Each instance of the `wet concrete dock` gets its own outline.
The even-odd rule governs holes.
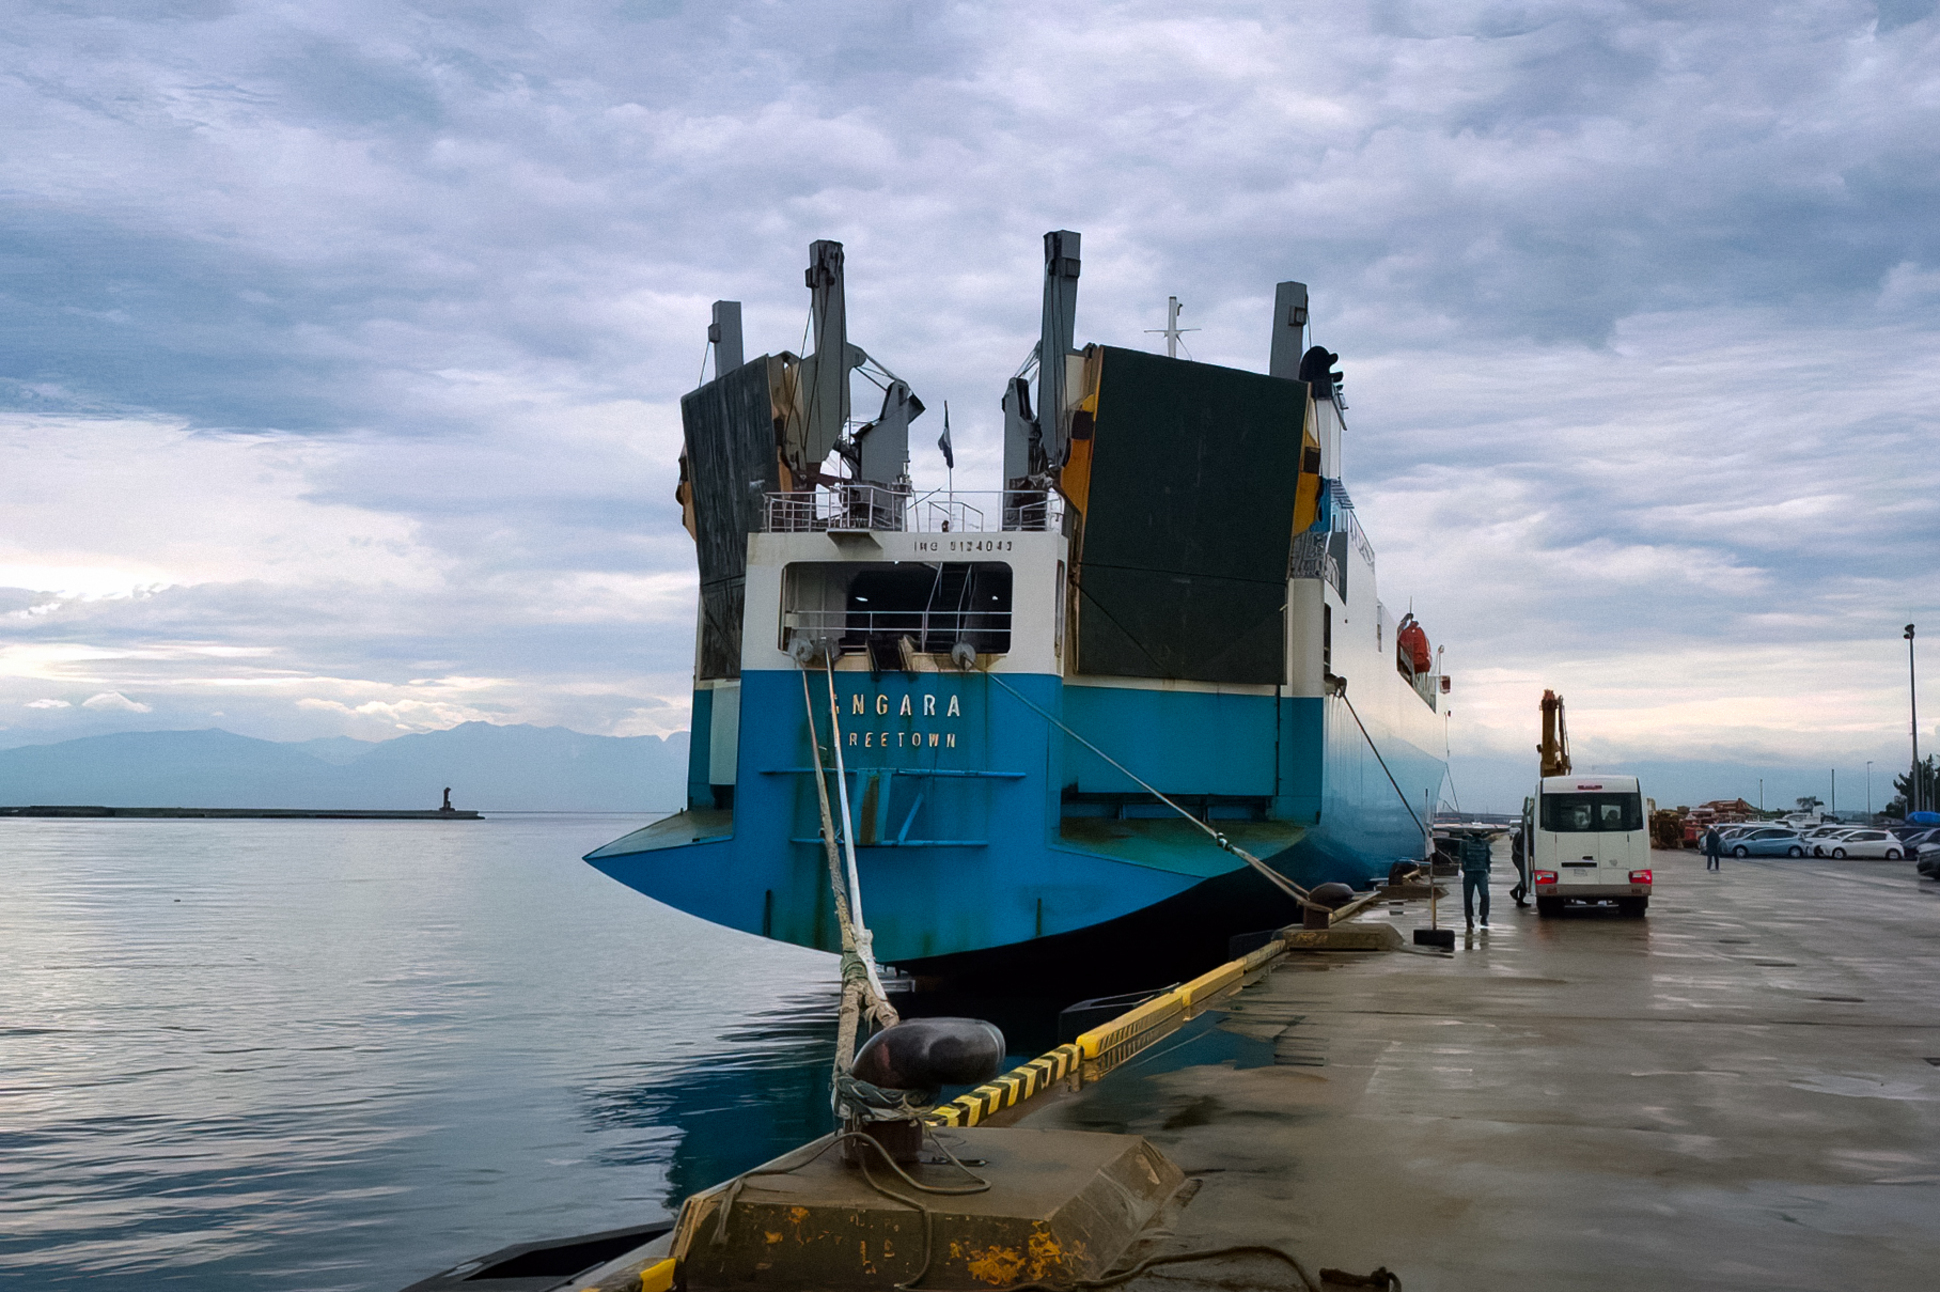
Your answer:
[[[1712,875],[1693,853],[1660,853],[1649,919],[1588,912],[1545,921],[1507,901],[1508,875],[1497,876],[1493,928],[1457,940],[1456,952],[1298,955],[1093,1087],[1031,1101],[1009,1118],[1022,1126],[1132,1132],[1148,1137],[1200,1187],[1147,1253],[1262,1242],[1286,1246],[1311,1268],[1394,1269],[1410,1289],[1815,1289],[1940,1285],[1940,887],[1915,879],[1909,862],[1730,861]],[[1296,1286],[1289,1271],[1266,1262],[1230,1261],[1157,1270],[1131,1287]],[[1413,902],[1400,917],[1370,912],[1407,930],[1426,921],[1425,906]]]

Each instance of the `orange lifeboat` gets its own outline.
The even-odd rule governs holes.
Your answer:
[[[1397,630],[1396,638],[1398,647],[1416,674],[1430,672],[1433,662],[1432,650],[1426,633],[1411,612],[1404,616]]]

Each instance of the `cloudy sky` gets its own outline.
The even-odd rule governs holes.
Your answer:
[[[1932,0],[1731,6],[1666,3],[1207,4],[611,3],[22,4],[0,33],[0,727],[0,744],[138,727],[213,726],[284,740],[339,733],[370,739],[481,718],[625,735],[683,729],[692,649],[693,557],[672,502],[680,396],[701,370],[709,301],[745,301],[749,353],[801,347],[807,243],[828,236],[847,244],[852,336],[953,417],[961,488],[996,486],[1000,390],[1035,336],[1043,230],[1083,232],[1080,339],[1146,347],[1176,293],[1195,358],[1263,368],[1273,282],[1295,276],[1312,284],[1316,337],[1343,354],[1351,406],[1347,478],[1380,557],[1383,598],[1422,615],[1457,680],[1449,737],[1471,805],[1520,797],[1543,686],[1567,695],[1581,763],[1680,762],[1712,770],[1676,792],[1798,794],[1905,761],[1905,621],[1929,622],[1940,650],[1940,23]]]

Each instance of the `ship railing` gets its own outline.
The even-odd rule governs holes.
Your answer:
[[[911,527],[915,532],[937,533],[958,532],[983,532],[988,528],[983,510],[964,496],[946,496],[941,498],[931,497],[919,500],[914,519],[918,522]]]
[[[959,641],[968,641],[980,651],[995,653],[1007,652],[1012,616],[1009,610],[993,611],[963,610],[947,607],[877,611],[854,609],[805,609],[784,611],[781,617],[783,649],[799,638],[832,643],[844,649],[861,650],[871,642],[908,640],[912,650],[922,653],[948,653]]]
[[[1054,490],[1025,490],[1001,490],[1003,529],[1009,531],[1061,531],[1064,509],[1064,496]]]
[[[1289,563],[1289,580],[1322,579],[1334,586],[1338,595],[1345,599],[1344,583],[1338,561],[1331,549],[1331,533],[1327,531],[1307,531],[1294,536]]]
[[[1431,671],[1411,675],[1408,680],[1424,703],[1433,711],[1438,711],[1438,705],[1440,682],[1440,675]]]
[[[905,528],[911,502],[909,492],[884,486],[844,483],[800,491],[774,492],[766,495],[767,510],[766,527],[769,532],[900,531]]]
[[[860,531],[931,533],[984,533],[994,529],[1056,531],[1062,527],[1063,497],[1054,491],[963,491],[935,490],[919,493],[880,485],[840,482],[809,490],[766,493],[766,530],[771,533],[796,533]]]
[[[1361,557],[1370,567],[1374,567],[1376,562],[1375,552],[1360,525],[1351,502],[1342,491],[1336,498],[1332,514],[1332,527],[1334,531],[1349,534],[1349,540]]]

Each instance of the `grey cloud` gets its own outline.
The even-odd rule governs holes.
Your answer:
[[[1891,32],[1901,27],[1930,18],[1936,10],[1936,0],[1877,0],[1878,28],[1882,33]]]
[[[303,670],[396,682],[427,660],[464,672],[526,676],[563,706],[603,676],[679,678],[692,646],[685,612],[649,621],[538,622],[532,606],[577,576],[692,575],[670,496],[679,395],[695,379],[708,300],[746,301],[751,352],[799,347],[806,305],[799,272],[811,237],[848,242],[854,335],[951,417],[965,466],[991,459],[998,389],[1035,336],[1039,233],[1063,225],[1087,234],[1080,335],[1142,347],[1169,291],[1187,297],[1196,357],[1260,367],[1271,283],[1295,275],[1314,285],[1316,329],[1347,357],[1355,480],[1394,588],[1411,585],[1477,648],[1512,653],[1533,622],[1560,646],[1766,631],[1809,636],[1811,615],[1869,612],[1907,590],[1905,571],[1939,543],[1924,373],[1934,352],[1940,27],[1929,4],[1801,3],[1758,12],[1661,5],[1115,6],[943,8],[892,1],[799,6],[726,4],[383,6],[158,5],[109,17],[30,7],[4,46],[0,101],[18,145],[0,164],[0,402],[79,417],[145,410],[192,425],[330,436],[343,456],[314,472],[310,499],[408,516],[442,587],[432,593],[234,582],[7,620],[28,641],[132,643],[164,636],[284,643]],[[1434,560],[1478,520],[1543,515],[1471,558],[1520,618],[1467,613]],[[1791,506],[1833,500],[1812,518],[1716,523],[1760,490]],[[1659,586],[1595,582],[1617,555],[1667,571]],[[1760,618],[1780,595],[1806,617],[1786,625]],[[575,422],[598,417],[632,431],[577,436]]]
[[[667,316],[615,317],[611,303],[629,293],[753,295],[756,310],[799,316],[786,287],[809,235],[837,232],[898,286],[880,302],[927,341],[923,303],[1021,334],[1028,307],[991,312],[962,280],[1013,264],[1028,298],[1035,232],[1053,223],[1090,226],[1100,269],[1115,239],[1126,264],[1198,282],[1212,298],[1255,293],[1294,258],[1376,307],[1432,309],[1473,330],[1599,344],[1628,313],[1721,300],[1849,304],[1897,263],[1934,261],[1932,119],[1909,84],[1932,80],[1932,31],[1918,22],[1869,48],[1863,5],[1788,10],[1792,22],[1671,17],[1650,8],[1564,6],[1413,12],[1414,37],[1371,32],[1337,11],[1264,21],[1250,7],[1211,7],[1192,25],[1153,5],[1074,13],[1065,25],[1004,14],[869,3],[847,7],[693,6],[611,23],[592,10],[498,6],[469,21],[354,7],[322,11],[302,30],[252,8],[207,24],[114,24],[106,70],[87,71],[72,26],[43,15],[32,64],[61,95],[15,92],[17,108],[51,138],[112,151],[160,144],[159,172],[129,177],[154,203],[123,204],[117,218],[45,181],[45,220],[93,220],[63,249],[25,218],[17,236],[40,266],[35,327],[50,337],[22,379],[225,424],[455,426],[447,413],[399,388],[406,372],[560,363],[575,391],[671,396],[687,381],[691,343]],[[1274,101],[1281,88],[1323,95],[1346,111],[1336,123]],[[62,297],[96,317],[114,312],[118,291],[134,309],[125,321],[49,325]],[[312,150],[297,191],[278,189],[279,148]]]

